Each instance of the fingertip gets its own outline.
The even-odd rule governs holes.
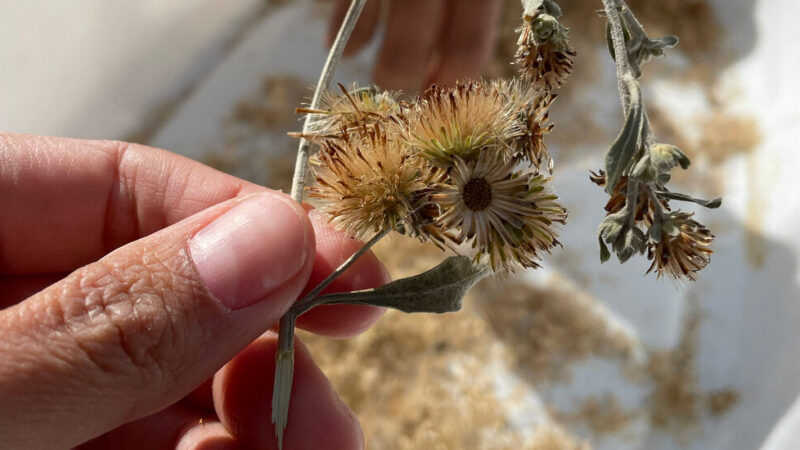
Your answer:
[[[250,345],[230,362],[215,376],[214,385],[215,405],[222,424],[244,448],[278,448],[271,419],[271,408],[277,341],[275,333],[267,333]],[[306,347],[297,339],[295,347],[294,373],[288,423],[284,437],[284,450],[317,448],[336,449],[354,449],[363,448],[363,434],[356,418],[346,405],[340,400],[331,384],[314,362]]]
[[[305,330],[332,337],[348,337],[361,333],[375,323],[385,311],[385,308],[354,305],[333,305],[315,308],[298,318],[297,325]],[[309,216],[314,226],[317,252],[307,290],[323,280],[349,257],[363,246],[362,242],[351,238],[344,233],[333,228],[319,212],[312,211]],[[324,292],[346,292],[366,289],[381,286],[391,281],[388,271],[372,252],[367,252],[329,286]]]
[[[216,421],[203,421],[195,424],[188,428],[179,439],[175,446],[175,450],[236,450],[242,448],[236,440],[220,422]]]
[[[372,38],[376,29],[380,14],[380,2],[376,0],[366,2],[344,50],[344,56],[349,56],[356,53],[364,47]],[[349,8],[351,2],[348,0],[337,0],[334,11],[331,17],[326,38],[326,43],[327,47],[331,47],[335,40],[336,36]]]

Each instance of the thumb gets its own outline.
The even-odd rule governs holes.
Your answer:
[[[170,405],[211,376],[221,366],[278,320],[305,286],[311,271],[315,253],[313,228],[304,210],[286,195],[274,192],[263,192],[214,206],[149,236],[119,248],[97,262],[84,267],[14,307],[0,311],[0,399],[0,441],[12,448],[68,448],[117,426]]]

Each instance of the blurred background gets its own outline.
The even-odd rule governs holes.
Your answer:
[[[800,345],[800,236],[800,159],[799,54],[793,42],[800,4],[787,0],[632,0],[628,2],[653,37],[673,33],[682,38],[679,47],[644,68],[643,91],[657,137],[680,147],[694,160],[690,171],[675,176],[675,189],[706,198],[724,196],[721,210],[696,212],[717,236],[712,263],[693,285],[643,275],[649,264],[642,256],[624,265],[600,264],[595,229],[604,216],[605,194],[588,180],[588,171],[598,169],[622,122],[613,64],[604,45],[604,22],[596,16],[600,1],[560,0],[578,55],[574,76],[550,111],[556,126],[548,141],[556,160],[554,183],[570,213],[560,248],[545,260],[545,268],[516,277],[484,281],[469,294],[462,312],[440,316],[388,314],[371,331],[351,340],[330,340],[303,334],[317,360],[362,422],[371,449],[800,449]],[[308,99],[327,53],[324,43],[330,2],[264,0],[0,1],[0,100],[0,130],[86,138],[123,139],[169,149],[266,186],[287,189],[297,143],[285,135],[302,127],[293,109]],[[395,278],[418,273],[442,260],[440,251],[394,236],[376,249]],[[505,0],[496,55],[485,77],[513,76],[511,62],[521,10],[518,0]],[[368,83],[381,36],[380,28],[375,41],[339,67],[335,81]]]

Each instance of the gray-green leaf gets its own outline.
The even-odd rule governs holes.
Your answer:
[[[625,125],[607,153],[605,161],[605,168],[607,179],[605,190],[609,195],[613,194],[614,189],[622,176],[634,162],[633,159],[641,145],[641,137],[644,119],[640,88],[634,80],[628,80],[627,84],[631,94],[631,105],[628,111]]]
[[[602,236],[598,235],[598,239],[600,247],[600,257],[601,263],[604,263],[611,259],[611,254],[608,248],[603,240]]]
[[[718,198],[711,200],[707,200],[697,199],[687,195],[678,193],[668,192],[656,192],[657,195],[663,198],[671,200],[692,202],[710,209],[714,209],[719,208],[722,204],[722,198]]]
[[[461,302],[467,291],[491,271],[485,266],[476,264],[467,256],[454,256],[446,259],[435,267],[422,274],[394,281],[378,288],[344,293],[337,293],[320,296],[318,304],[331,304],[346,303],[394,308],[407,313],[425,312],[432,313],[443,313],[457,311],[461,308]]]

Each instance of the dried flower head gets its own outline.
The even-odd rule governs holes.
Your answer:
[[[325,91],[321,98],[321,108],[314,110],[298,107],[297,112],[314,114],[316,119],[312,124],[308,137],[319,138],[331,137],[339,135],[343,129],[349,132],[356,132],[376,123],[383,122],[392,114],[399,112],[399,105],[396,92],[383,91],[374,86],[360,87],[354,83],[349,90],[339,83],[340,94],[336,94],[330,91]]]
[[[533,165],[540,169],[545,167],[552,173],[554,161],[548,151],[543,137],[552,131],[554,124],[549,121],[549,108],[558,95],[537,88],[529,83],[515,79],[510,81],[501,80],[493,83],[494,88],[504,96],[517,112],[517,118],[522,124],[523,132],[510,147],[514,153],[514,157],[527,159]]]
[[[328,139],[324,141],[321,149],[311,162],[318,185],[309,188],[310,196],[322,200],[321,209],[331,217],[331,222],[360,239],[365,238],[385,230],[416,234],[420,221],[414,217],[422,206],[427,186],[435,181],[433,171],[424,165],[422,160],[413,156],[406,147],[396,140],[388,139],[380,126],[364,126],[359,133],[346,133],[337,139]]]
[[[692,219],[693,214],[679,211],[670,213],[661,225],[661,232],[659,242],[651,243],[648,248],[648,259],[653,261],[647,273],[656,270],[659,277],[668,276],[677,280],[684,279],[694,281],[697,273],[710,263],[710,257],[713,252],[710,247],[714,239],[714,235],[703,225]]]
[[[451,165],[455,157],[463,159],[475,159],[488,145],[502,146],[523,134],[521,124],[516,118],[516,111],[497,90],[482,82],[459,82],[452,89],[433,85],[415,103],[407,112],[405,119],[406,134],[410,144],[419,149],[422,155],[443,168]]]
[[[520,35],[515,59],[520,68],[522,77],[535,85],[551,91],[562,87],[571,75],[573,71],[574,58],[577,53],[569,46],[567,36],[568,29],[559,24],[556,18],[547,14],[540,14],[531,20],[526,20],[524,24],[517,30]]]
[[[549,251],[553,246],[558,245],[557,233],[553,226],[554,222],[565,223],[567,214],[547,185],[549,180],[530,170],[515,170],[516,163],[485,152],[478,159],[468,161],[455,157],[447,182],[434,185],[430,199],[441,208],[442,213],[438,220],[454,244],[470,243],[475,252],[476,260],[486,256],[493,270],[513,271],[526,267],[537,267],[541,252]]]

